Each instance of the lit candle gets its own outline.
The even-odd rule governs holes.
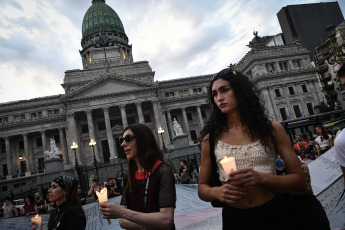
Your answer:
[[[100,203],[104,203],[108,201],[107,188],[102,188],[100,192],[96,191],[96,194]],[[110,223],[111,225],[110,219],[107,219],[109,225]]]
[[[227,174],[228,175],[232,172],[238,170],[236,169],[236,165],[235,158],[233,157],[227,157],[225,156],[220,162],[224,170]]]
[[[36,229],[40,227],[39,226],[41,225],[41,216],[38,216],[38,213],[35,217],[31,218],[32,225],[32,229]]]

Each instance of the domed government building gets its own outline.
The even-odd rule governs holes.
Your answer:
[[[4,185],[6,181],[15,181],[21,178],[34,178],[44,169],[45,151],[51,151],[51,138],[55,141],[65,170],[72,170],[76,164],[85,168],[93,166],[95,158],[99,167],[116,164],[126,157],[118,142],[124,127],[130,124],[143,123],[151,128],[162,148],[171,153],[179,148],[174,142],[176,138],[173,127],[173,120],[176,119],[182,127],[189,147],[194,147],[194,153],[199,153],[197,138],[209,115],[209,108],[207,104],[207,87],[214,73],[164,81],[154,81],[155,73],[150,66],[148,61],[134,61],[131,45],[120,18],[115,11],[102,0],[93,0],[83,19],[81,45],[80,53],[83,69],[66,70],[62,85],[65,94],[4,103],[0,104],[0,169],[2,192],[7,192],[12,188]],[[287,45],[268,45],[279,41],[279,35],[263,39],[257,36],[250,43],[250,50],[234,68],[248,75],[263,92],[270,117],[282,122],[288,116],[294,118],[314,113],[312,107],[321,101],[315,70],[310,63],[309,52],[299,44]],[[92,139],[97,144],[92,148],[89,144]],[[162,135],[157,132],[161,129],[165,130]],[[73,143],[79,146],[72,150]]]

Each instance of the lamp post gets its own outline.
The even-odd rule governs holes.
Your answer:
[[[160,127],[158,131],[158,132],[161,136],[163,148],[163,152],[166,153],[166,149],[163,138],[164,130]]]
[[[20,152],[19,158],[18,156],[19,160],[20,160],[24,159],[23,158]]]
[[[89,143],[89,146],[92,147],[94,159],[94,163],[96,171],[97,179],[99,181],[98,171],[96,158],[95,155],[94,148],[96,145],[96,143],[92,138]]]
[[[75,167],[77,168],[78,167],[78,163],[76,153],[77,148],[78,150],[78,146],[74,141],[71,146],[71,149],[74,151],[75,155]]]

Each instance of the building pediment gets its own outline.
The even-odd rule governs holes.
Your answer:
[[[157,83],[150,83],[137,80],[123,76],[113,75],[115,76],[107,76],[96,79],[90,82],[84,86],[73,92],[63,97],[62,100],[77,100],[86,99],[111,95],[115,95],[129,93],[133,93],[143,91],[152,90],[159,86]]]

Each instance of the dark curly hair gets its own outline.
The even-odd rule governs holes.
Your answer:
[[[215,75],[210,84],[208,91],[208,101],[211,107],[211,114],[207,123],[200,133],[201,135],[199,139],[200,143],[211,130],[213,130],[214,139],[218,139],[222,132],[228,132],[227,119],[227,115],[220,110],[214,101],[212,93],[212,88],[213,84],[216,80],[221,79],[228,81],[234,93],[237,102],[242,124],[245,128],[251,140],[260,139],[261,144],[271,150],[273,141],[273,128],[272,123],[268,118],[262,101],[260,97],[260,93],[249,79],[241,73],[237,71],[234,71],[229,68],[221,71]]]

